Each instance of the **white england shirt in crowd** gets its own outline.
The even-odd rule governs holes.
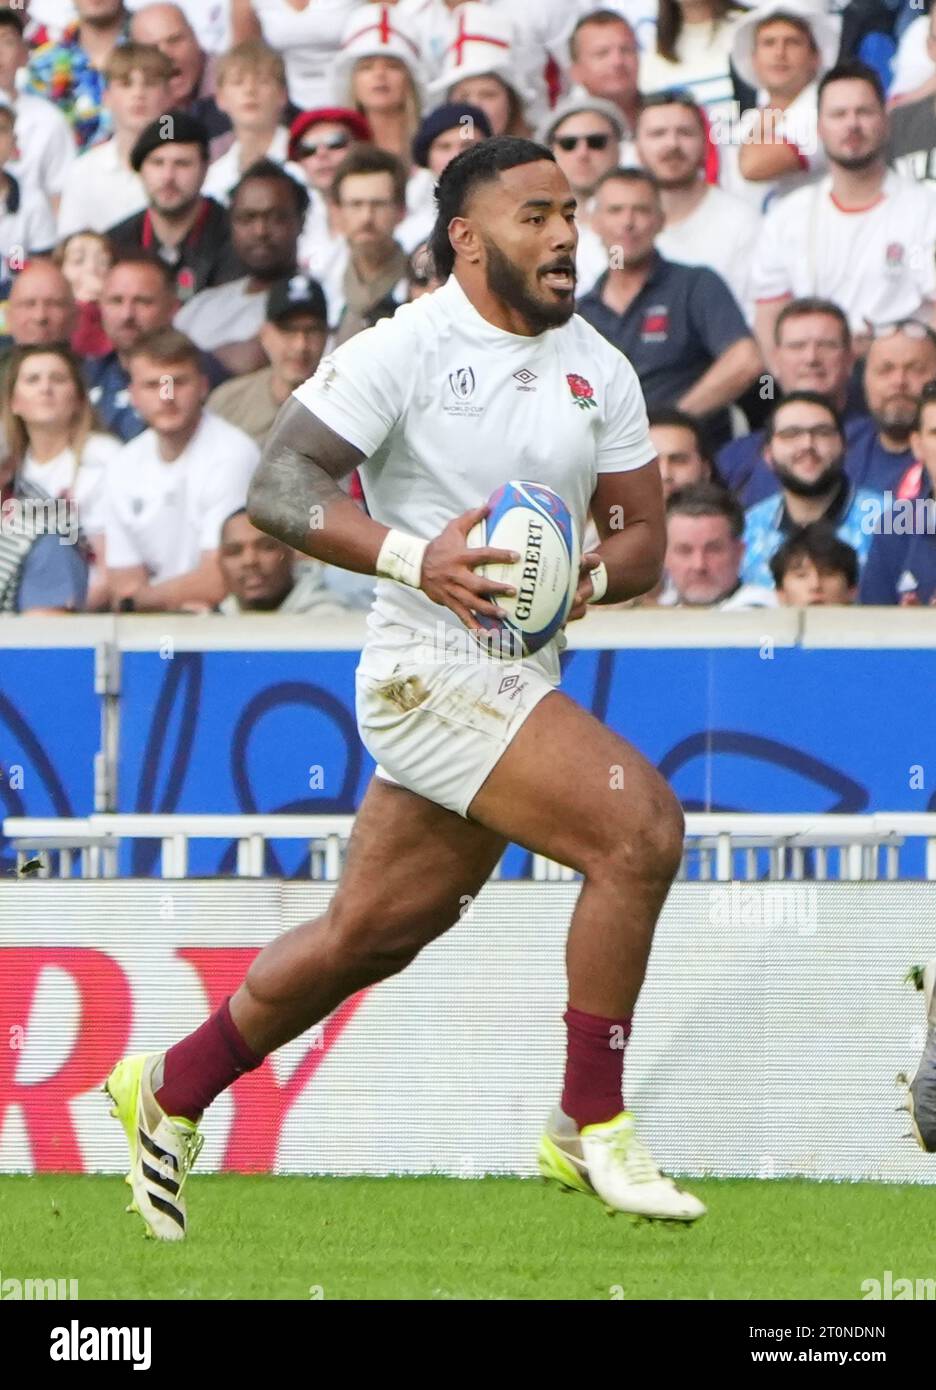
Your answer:
[[[911,93],[931,79],[934,73],[934,66],[927,52],[927,41],[929,25],[929,15],[923,14],[913,20],[902,34],[893,63],[891,83],[888,92],[889,97]]]
[[[576,256],[576,296],[580,297],[590,291],[609,266],[608,251],[598,234],[589,226],[579,223],[578,230],[579,237]]]
[[[734,101],[734,91],[730,69],[730,57],[736,25],[746,16],[743,10],[730,10],[718,23],[718,29],[713,39],[710,21],[684,24],[676,45],[679,61],[674,64],[658,54],[654,48],[641,52],[638,85],[641,93],[646,96],[675,88],[688,90],[698,104],[713,118],[720,111],[730,111]]]
[[[53,31],[60,31],[76,20],[77,14],[72,0],[31,0],[29,7],[29,19],[32,23],[47,26]]]
[[[437,180],[430,170],[419,167],[408,177],[406,189],[406,214],[394,230],[394,238],[408,255],[428,238],[433,228],[436,215],[436,207],[434,195]]]
[[[183,453],[171,463],[162,459],[154,430],[150,429],[122,447],[106,468],[106,550],[108,567],[145,566],[154,585],[189,572],[198,567],[204,551],[218,549],[222,522],[234,511],[245,505],[249,483],[261,455],[257,445],[241,430],[205,410],[197,431]]]
[[[76,231],[89,230],[103,233],[123,220],[143,210],[147,201],[142,179],[120,159],[116,140],[112,137],[84,152],[67,170],[58,213],[58,235],[61,240]]]
[[[295,105],[306,110],[331,104],[330,95],[333,66],[347,18],[359,4],[359,0],[310,0],[305,9],[296,11],[286,0],[252,0],[252,6],[267,43],[281,53],[286,65],[289,95]]]
[[[28,195],[36,187],[50,199],[61,195],[68,169],[77,160],[77,150],[71,127],[62,112],[48,100],[30,93],[18,92],[14,98],[16,125],[16,157],[7,167],[20,182]],[[11,94],[4,93],[8,100]]]
[[[744,112],[738,120],[733,112],[730,120],[717,112],[711,123],[711,137],[719,152],[719,184],[726,192],[744,200],[759,212],[766,210],[775,199],[816,181],[827,169],[826,153],[818,137],[818,85],[812,82],[801,92],[784,112],[776,127],[778,140],[784,140],[797,149],[801,168],[779,179],[751,181],[742,176],[739,166],[739,152],[757,114],[751,110]],[[758,106],[767,105],[766,92],[758,93]]]
[[[759,608],[774,608],[780,606],[775,590],[752,584],[741,584],[727,597],[716,603],[709,605],[684,605],[680,603],[679,596],[671,579],[667,574],[661,593],[657,600],[657,606],[666,608],[681,607],[691,608],[697,611],[741,611]]]
[[[654,0],[610,0],[601,8],[607,8],[620,14],[630,25],[635,35],[639,49],[651,51],[655,48],[658,4]],[[589,3],[583,13],[595,7]]]
[[[297,262],[300,270],[315,279],[321,284],[326,297],[330,325],[334,327],[343,297],[342,283],[348,260],[348,246],[343,236],[332,236],[328,228],[326,203],[315,189],[310,189],[310,205],[297,247]]]
[[[224,206],[228,206],[231,192],[245,171],[241,169],[241,147],[239,141],[235,141],[221,156],[210,164],[201,192]],[[271,144],[263,157],[281,165],[301,184],[306,185],[300,168],[287,162],[289,142],[289,129],[281,125],[276,131]]]
[[[21,269],[24,261],[31,255],[52,251],[57,243],[55,221],[48,199],[35,188],[25,192],[8,172],[8,187],[5,199],[0,200],[0,277],[7,279],[12,269]]]
[[[765,217],[753,263],[752,286],[755,302],[786,297],[822,296],[842,306],[855,333],[866,333],[868,324],[883,324],[912,316],[936,298],[936,191],[887,171],[879,200],[866,210],[842,211],[833,199],[829,175],[814,185],[794,192],[779,200]]]
[[[536,480],[554,489],[567,503],[580,539],[599,473],[639,469],[655,457],[638,379],[628,360],[577,315],[564,325],[529,338],[496,328],[477,312],[453,274],[443,286],[354,337],[325,357],[315,375],[293,394],[312,413],[366,456],[358,468],[369,512],[379,522],[427,540],[436,537],[451,519],[482,503],[508,479]],[[441,623],[457,642],[466,630],[452,612],[414,588],[380,578],[361,669],[377,675],[389,649],[411,640],[413,629],[435,642]],[[527,662],[553,683],[558,683],[560,641],[556,638]]]
[[[84,444],[79,465],[75,450],[69,447],[50,460],[38,464],[30,449],[26,452],[21,471],[26,481],[39,487],[51,498],[66,498],[74,502],[80,526],[88,538],[104,533],[106,523],[105,490],[106,469],[121,451],[121,442],[108,434],[91,433]]]
[[[230,0],[172,0],[185,14],[201,47],[206,53],[221,54],[231,47],[230,21]],[[124,0],[126,9],[132,13],[153,2],[153,0]],[[35,9],[35,0],[31,8]]]
[[[232,282],[203,290],[183,305],[174,318],[174,326],[188,336],[202,351],[211,352],[224,345],[246,341],[257,336],[266,319],[267,288],[251,292],[248,288],[252,277],[247,276]]]
[[[749,323],[753,323],[754,308],[750,282],[752,258],[762,219],[749,205],[714,186],[709,186],[703,199],[689,216],[665,228],[656,238],[656,248],[666,259],[693,266],[707,266],[717,272],[728,285]]]

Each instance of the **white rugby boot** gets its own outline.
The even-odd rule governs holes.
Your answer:
[[[155,1053],[124,1058],[115,1066],[102,1088],[114,1103],[109,1114],[119,1120],[125,1132],[130,1152],[130,1171],[124,1179],[133,1192],[133,1199],[126,1210],[142,1216],[147,1236],[163,1240],[182,1240],[186,1234],[186,1207],[182,1192],[187,1177],[202,1147],[204,1139],[193,1122],[183,1117],[168,1117],[154,1098],[152,1085],[153,1070],[165,1054]]]
[[[580,1132],[574,1121],[557,1108],[550,1117],[539,1145],[538,1164],[542,1175],[566,1188],[597,1197],[609,1212],[621,1211],[653,1219],[691,1222],[707,1212],[704,1204],[660,1172],[648,1151],[636,1135],[634,1115],[625,1110],[609,1121],[584,1126]]]
[[[903,1072],[897,1080],[904,1092],[904,1104],[900,1107],[910,1114],[912,1136],[926,1153],[936,1153],[936,957],[924,967],[918,986],[923,989],[927,1014],[927,1034],[922,1057],[913,1079],[909,1081]]]

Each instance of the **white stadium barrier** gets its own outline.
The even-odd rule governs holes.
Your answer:
[[[900,875],[900,849],[908,838],[925,840],[925,877],[936,881],[936,813],[881,812],[867,815],[736,813],[689,813],[686,818],[686,849],[679,877],[693,875],[704,881],[770,880],[896,880]],[[237,840],[237,876],[263,877],[265,842],[282,838],[308,841],[311,879],[333,881],[339,876],[354,817],[347,815],[232,815],[100,813],[81,819],[6,817],[2,832],[11,840],[20,872],[34,860],[38,877],[49,878],[57,863],[60,878],[71,878],[78,852],[81,878],[117,877],[117,854],[122,840],[155,839],[161,840],[161,875],[164,879],[188,877],[188,842],[194,839]],[[535,855],[531,875],[534,880],[573,881],[572,870]],[[767,872],[763,872],[758,850],[768,851]]]
[[[915,1066],[925,1039],[922,997],[903,981],[908,969],[933,955],[936,885],[917,882],[676,883],[662,918],[625,1063],[625,1092],[661,1165],[678,1174],[936,1182],[936,1161],[900,1137],[909,1126],[897,1106],[896,1072]],[[399,975],[357,996],[219,1098],[206,1117],[207,1143],[198,1169],[299,1173],[533,1174],[536,1142],[544,1117],[558,1096],[563,1063],[564,945],[577,884],[501,881],[485,888],[457,926]],[[0,1051],[0,1171],[119,1171],[125,1161],[121,1136],[98,1089],[117,1056],[164,1046],[197,1026],[238,983],[254,953],[282,930],[321,912],[334,889],[325,884],[242,879],[217,880],[11,881],[0,883],[0,1029],[11,1042]]]

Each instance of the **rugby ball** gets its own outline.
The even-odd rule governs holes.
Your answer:
[[[484,546],[515,551],[521,556],[517,562],[480,565],[474,572],[516,587],[515,595],[498,594],[492,597],[508,616],[502,620],[483,614],[476,615],[485,632],[472,634],[484,649],[501,658],[514,660],[534,654],[553,638],[567,619],[578,584],[580,555],[578,539],[569,509],[556,492],[540,483],[513,480],[496,490],[488,500],[488,513],[467,535],[469,549]]]

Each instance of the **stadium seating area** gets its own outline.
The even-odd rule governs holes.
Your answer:
[[[373,580],[327,567],[254,528],[245,507],[249,482],[278,409],[331,349],[439,285],[429,249],[436,179],[466,144],[506,134],[532,137],[549,148],[578,198],[578,309],[639,371],[667,497],[668,541],[664,579],[636,604],[729,609],[826,604],[930,605],[936,598],[936,19],[915,0],[766,0],[751,9],[728,0],[520,0],[359,2],[340,0],[0,0],[0,613],[150,612],[332,616],[369,607]],[[368,505],[355,474],[349,490]]]

